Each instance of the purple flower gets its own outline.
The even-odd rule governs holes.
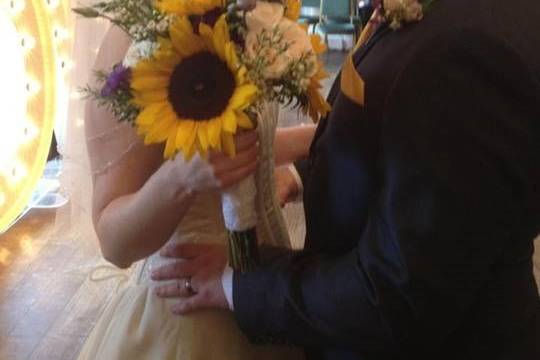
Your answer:
[[[112,71],[107,78],[106,82],[104,86],[101,91],[101,95],[104,97],[109,97],[119,90],[122,89],[128,89],[131,77],[131,69],[124,67],[121,63],[114,66]]]

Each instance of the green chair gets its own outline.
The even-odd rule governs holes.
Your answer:
[[[320,21],[321,0],[303,0],[301,10],[299,21],[301,23],[307,24],[309,28],[315,28],[315,25]]]
[[[315,31],[324,37],[325,43],[328,44],[328,36],[333,34],[338,35],[351,35],[355,43],[361,24],[357,16],[357,0],[320,0],[320,17],[318,22],[315,27]]]

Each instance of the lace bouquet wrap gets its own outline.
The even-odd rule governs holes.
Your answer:
[[[164,159],[183,156],[188,162],[196,153],[205,159],[210,151],[221,151],[233,157],[236,153],[234,137],[238,132],[256,128],[259,134],[259,168],[255,174],[222,194],[222,208],[229,239],[230,263],[235,270],[248,271],[258,264],[258,233],[268,242],[277,245],[287,245],[289,241],[280,210],[275,198],[274,180],[273,141],[278,118],[279,105],[296,107],[316,120],[330,109],[320,94],[321,82],[327,75],[318,57],[325,49],[319,38],[307,33],[307,29],[296,23],[301,5],[300,0],[250,1],[210,0],[107,0],[73,10],[80,15],[89,18],[105,18],[126,32],[133,40],[123,62],[96,74],[99,89],[88,86],[83,90],[88,96],[109,109],[119,120],[131,123],[147,145],[164,143]]]

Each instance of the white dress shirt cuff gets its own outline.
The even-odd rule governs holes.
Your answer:
[[[224,270],[221,280],[224,293],[228,304],[231,311],[234,311],[233,296],[233,279],[234,273],[233,269],[229,266],[227,265]]]

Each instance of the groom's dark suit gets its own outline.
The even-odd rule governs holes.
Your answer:
[[[336,87],[331,95],[333,110],[328,119],[320,124],[309,162],[309,174],[305,178],[305,203],[307,223],[306,251],[296,253],[270,249],[263,252],[264,264],[255,272],[234,276],[234,301],[236,317],[242,329],[254,342],[271,343],[291,342],[306,347],[309,359],[439,359],[540,360],[536,347],[538,342],[539,300],[532,272],[533,237],[540,232],[540,0],[438,0],[422,21],[394,32],[383,26],[354,56],[355,67],[366,83],[365,107],[359,106]]]

